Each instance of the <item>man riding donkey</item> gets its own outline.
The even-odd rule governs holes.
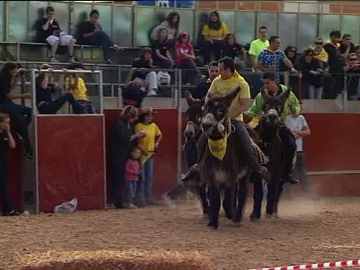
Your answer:
[[[286,117],[292,114],[299,114],[301,109],[300,103],[295,94],[284,85],[277,83],[274,73],[268,73],[263,74],[263,81],[264,85],[262,90],[256,97],[253,103],[250,107],[244,114],[244,121],[248,123],[253,120],[258,120],[262,114],[266,113],[266,105],[265,99],[275,97],[284,94],[286,98],[283,104],[279,104],[280,108],[274,108],[277,110],[282,121],[282,124],[279,131],[279,135],[282,142],[284,144],[287,158],[284,167],[285,169],[282,178],[282,182],[288,182],[292,184],[297,184],[299,181],[293,177],[293,172],[296,154],[296,139],[292,132],[283,124]]]
[[[205,99],[204,112],[201,122],[203,136],[198,139],[199,153],[196,164],[185,174],[184,179],[190,178],[194,171],[199,171],[201,180],[207,182],[211,212],[209,212],[209,225],[217,229],[218,223],[218,207],[220,203],[219,193],[222,188],[224,192],[224,197],[223,206],[227,217],[233,219],[234,223],[241,220],[242,211],[246,195],[246,180],[244,180],[248,174],[248,168],[255,175],[256,179],[261,179],[268,178],[268,172],[266,168],[260,164],[259,154],[259,150],[251,139],[245,125],[240,121],[235,119],[248,109],[250,97],[250,91],[248,83],[245,80],[235,69],[234,61],[230,58],[224,58],[219,61],[219,69],[220,75],[213,80]],[[241,187],[235,183],[240,180]],[[233,197],[237,196],[238,200],[233,201]],[[215,205],[212,205],[212,200]]]

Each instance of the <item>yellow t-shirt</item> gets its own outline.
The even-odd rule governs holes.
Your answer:
[[[225,96],[238,87],[240,87],[240,91],[233,101],[230,107],[229,112],[229,117],[234,118],[238,117],[240,115],[237,113],[238,104],[241,99],[250,99],[250,87],[246,81],[239,73],[235,71],[232,77],[225,79],[227,80],[222,79],[220,75],[214,79],[209,89],[208,94],[215,96]]]
[[[145,159],[147,159],[151,157],[155,150],[155,145],[156,139],[157,137],[162,135],[161,131],[157,125],[157,124],[153,123],[147,124],[141,123],[139,123],[135,125],[135,133],[142,132],[146,134],[146,136],[138,141],[138,146],[144,153]]]
[[[228,33],[230,33],[227,26],[223,21],[220,29],[217,30],[209,28],[209,27],[206,23],[203,27],[202,31],[202,35],[209,39],[219,40],[223,40]]]
[[[312,56],[316,59],[317,59],[322,62],[327,63],[328,61],[328,55],[324,48],[322,48],[321,52],[318,54],[313,53],[315,54]]]
[[[79,77],[78,78],[76,84],[75,81],[76,79],[72,77],[70,83],[70,85],[75,85],[72,89],[73,96],[75,100],[84,101],[89,101],[88,94],[87,96],[87,91],[88,91],[85,83],[83,79]],[[69,82],[69,78],[68,77],[66,83],[68,86]]]

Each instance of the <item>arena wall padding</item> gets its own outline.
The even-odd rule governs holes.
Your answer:
[[[37,116],[38,170],[39,210],[42,212],[51,212],[56,205],[73,198],[77,198],[79,202],[78,209],[82,210],[97,209],[103,209],[105,206],[105,182],[106,176],[104,163],[105,161],[104,136],[103,132],[104,116],[100,115],[82,116],[58,116]]]
[[[312,114],[310,113],[305,115],[311,129],[311,135],[305,138],[305,149],[307,169],[309,171],[325,171],[348,170],[360,170],[360,114],[339,114],[341,113],[324,114],[316,113]]]
[[[155,109],[154,120],[160,128],[163,134],[163,140],[162,140],[158,151],[155,156],[155,173],[153,187],[154,195],[158,198],[164,193],[168,191],[176,184],[177,170],[177,149],[178,145],[177,138],[178,134],[177,113],[177,109],[160,109],[156,110]],[[108,161],[107,172],[108,186],[111,187],[111,181],[112,171],[109,153],[109,142],[112,126],[121,114],[121,110],[105,110],[106,129],[107,147],[107,155]],[[110,198],[109,193],[108,194],[108,198]]]

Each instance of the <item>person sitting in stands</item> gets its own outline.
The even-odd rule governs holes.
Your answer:
[[[233,33],[228,33],[225,37],[224,42],[223,53],[223,57],[229,57],[233,59],[236,65],[237,69],[241,69],[245,68],[246,58],[247,54],[245,50],[242,46],[242,45],[237,42],[235,37]]]
[[[54,16],[55,12],[54,8],[49,5],[46,9],[46,13],[47,17],[40,20],[37,27],[37,42],[44,42],[48,43],[51,47],[51,62],[56,62],[56,53],[59,45],[61,46],[65,46],[68,48],[68,52],[71,62],[75,61],[73,55],[74,49],[74,45],[76,41],[71,34],[69,35],[62,31],[58,22]]]
[[[99,46],[103,48],[104,56],[106,63],[111,64],[112,62],[111,58],[112,54],[111,50],[113,46],[114,49],[120,49],[117,45],[113,43],[109,36],[103,31],[101,26],[99,22],[99,17],[100,15],[98,10],[95,9],[90,12],[89,17],[90,17],[89,21],[84,22],[79,25],[78,34],[78,40],[79,44],[84,45],[90,45]]]
[[[158,25],[152,30],[151,37],[152,42],[158,40],[159,35],[159,31],[163,28],[167,28],[168,39],[169,43],[174,47],[176,40],[178,36],[180,19],[180,16],[178,12],[170,12],[166,18],[162,23]]]
[[[176,63],[178,68],[184,69],[183,74],[183,80],[186,84],[191,82],[195,83],[197,82],[200,75],[200,73],[196,66],[195,59],[196,59],[192,44],[191,43],[189,36],[189,34],[185,32],[181,32],[179,36],[178,40],[176,43]]]
[[[72,94],[78,105],[81,109],[81,110],[82,111],[78,113],[87,114],[93,114],[96,112],[88,96],[88,91],[85,83],[83,78],[82,78],[80,73],[74,73],[69,76],[71,77],[64,81],[66,81],[67,86],[69,90]],[[73,64],[68,67],[69,70],[84,70],[84,69],[83,65],[79,64]]]
[[[200,101],[204,101],[205,98],[213,80],[217,77],[219,76],[219,69],[217,61],[213,61],[209,63],[208,68],[208,77],[202,79],[195,89],[192,89],[188,90],[190,91],[193,101],[199,102]],[[192,98],[191,97],[187,97],[190,98]]]
[[[157,95],[158,87],[158,80],[156,71],[150,70],[154,67],[153,65],[152,50],[149,48],[144,48],[143,51],[142,55],[134,60],[133,65],[134,69],[131,75],[131,80],[134,80],[136,78],[143,80],[145,88],[148,90],[147,95],[149,96],[153,96]]]
[[[199,43],[204,59],[204,63],[206,64],[210,62],[213,53],[217,61],[221,56],[222,51],[224,43],[224,38],[229,32],[228,28],[226,24],[220,20],[220,14],[216,11],[214,11],[209,14],[209,18],[208,23],[204,25],[201,33],[203,40]]]
[[[53,96],[55,95],[55,92],[61,90],[54,85],[49,84],[49,76],[45,72],[41,72],[36,79],[36,102],[37,108],[40,114],[55,114],[61,109],[63,105],[67,102],[71,105],[74,113],[76,114],[81,112],[81,107],[79,106],[71,93],[66,93],[58,98],[54,100]]]
[[[158,34],[159,35],[157,40],[153,42],[154,61],[156,66],[158,66],[162,68],[170,68],[174,65],[174,61],[172,58],[170,51],[172,46],[168,39],[168,32],[167,28],[164,27],[159,29]]]

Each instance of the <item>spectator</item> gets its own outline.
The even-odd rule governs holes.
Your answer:
[[[178,68],[184,69],[183,73],[184,75],[183,80],[185,83],[189,83],[192,81],[193,83],[197,83],[200,73],[196,66],[195,59],[196,59],[192,45],[189,36],[189,34],[185,32],[181,32],[179,36],[178,40],[176,43],[176,63]]]
[[[340,52],[346,60],[349,54],[355,52],[355,46],[352,42],[352,38],[350,34],[344,34],[341,41],[340,46],[339,48]]]
[[[271,71],[275,74],[276,78],[276,81],[279,82],[280,78],[280,69],[282,64],[289,68],[292,72],[296,72],[293,65],[289,59],[286,56],[283,51],[280,50],[280,46],[281,42],[279,37],[277,36],[271,36],[269,42],[269,47],[264,49],[259,55],[257,64],[259,69],[263,71]]]
[[[136,208],[137,208],[135,204],[136,193],[139,180],[141,176],[141,162],[140,164],[141,153],[140,149],[134,147],[131,152],[129,158],[126,163],[125,170],[125,179],[127,184],[128,202],[127,200],[128,205],[127,207],[131,209]]]
[[[163,68],[171,68],[174,64],[174,60],[173,60],[170,52],[171,46],[171,44],[168,39],[168,31],[164,26],[163,28],[159,28],[158,33],[158,38],[153,44],[154,57],[154,61],[155,65],[160,67]]]
[[[9,181],[8,177],[9,163],[8,156],[9,148],[13,150],[16,146],[16,143],[10,129],[10,119],[9,115],[1,113],[0,116],[0,195],[2,211],[2,216],[12,216],[21,214],[14,208],[11,200],[9,192]]]
[[[32,145],[31,145],[29,136],[28,127],[31,122],[32,116],[32,109],[28,107],[21,105],[16,104],[11,100],[17,98],[10,93],[13,91],[16,86],[18,71],[16,63],[5,63],[0,73],[0,112],[4,112],[9,114],[12,123],[13,123],[15,132],[19,135],[23,141],[25,150],[25,157],[28,159],[32,159],[33,155]]]
[[[250,45],[249,53],[251,60],[253,69],[255,70],[257,67],[257,61],[258,57],[260,54],[264,49],[269,47],[269,42],[267,39],[267,32],[268,30],[266,26],[262,26],[260,27],[259,28],[259,35],[258,39],[252,41]]]
[[[357,58],[360,59],[360,45],[359,45],[355,47],[355,53],[357,54]]]
[[[345,68],[343,69],[346,71],[347,79],[346,78],[347,86],[347,90],[348,96],[350,100],[356,100],[360,98],[360,87],[359,83],[360,69],[360,64],[359,59],[356,54],[357,53],[350,53],[348,56]]]
[[[285,50],[284,52],[287,58],[289,59],[293,66],[295,66],[297,62],[297,48],[293,46],[288,46]]]
[[[152,96],[153,96],[157,95],[158,87],[158,81],[156,71],[150,70],[155,67],[153,65],[152,50],[149,48],[144,48],[143,51],[142,55],[134,60],[133,65],[134,69],[131,75],[131,80],[133,80],[137,78],[141,79],[144,83],[144,85],[147,90],[147,95]]]
[[[152,195],[152,190],[154,171],[154,162],[153,155],[157,150],[159,146],[160,142],[162,138],[162,134],[157,124],[153,122],[153,110],[151,108],[142,110],[139,116],[139,121],[135,127],[135,132],[145,134],[145,136],[138,140],[138,148],[142,151],[142,155],[141,159],[143,166],[142,174],[142,178],[139,182],[138,190],[137,195],[137,201],[140,207],[141,206],[154,203]]]
[[[196,101],[204,101],[205,98],[213,80],[217,77],[219,76],[219,70],[218,63],[214,61],[209,63],[208,68],[208,76],[200,81],[200,82],[195,89],[191,89],[190,91],[192,98]]]
[[[56,53],[59,45],[62,46],[67,46],[70,59],[71,62],[74,62],[74,56],[73,58],[75,40],[72,35],[69,35],[62,31],[60,26],[58,22],[54,16],[55,12],[54,8],[49,5],[46,9],[46,13],[47,17],[40,20],[37,31],[37,36],[38,42],[44,42],[48,43],[51,47],[51,62],[56,62]]]
[[[337,97],[343,90],[344,84],[344,69],[345,61],[338,47],[340,41],[341,35],[340,31],[332,31],[330,34],[330,38],[331,42],[324,45],[324,48],[328,55],[329,72],[331,76],[331,81],[330,86],[328,90],[324,92],[326,98],[332,99]]]
[[[313,57],[313,53],[314,53],[313,49],[306,49],[303,56],[299,59],[299,71],[301,71],[302,77],[302,82],[303,92],[306,98],[315,99],[321,99],[323,90],[323,84],[322,80],[323,66],[321,62],[317,59]]]
[[[180,18],[180,16],[178,12],[170,12],[164,21],[157,26],[152,30],[151,37],[152,42],[157,41],[159,36],[159,32],[161,29],[166,28],[167,30],[168,38],[167,38],[169,42],[174,48],[176,40],[178,37]]]
[[[232,33],[228,33],[225,38],[224,43],[223,53],[223,57],[229,57],[233,59],[238,69],[242,69],[245,68],[246,58],[246,52],[244,48],[236,41],[236,37]]]
[[[135,143],[137,139],[143,138],[144,134],[140,132],[134,134],[133,125],[137,118],[137,109],[130,105],[123,108],[120,118],[116,121],[111,130],[110,147],[111,164],[112,172],[111,198],[113,203],[116,208],[123,208],[125,200],[126,185],[125,178],[125,166],[131,150]]]
[[[89,21],[84,22],[79,25],[78,34],[78,40],[79,44],[84,45],[88,45],[99,46],[103,48],[105,62],[111,65],[112,61],[111,59],[112,55],[111,48],[118,49],[118,46],[112,42],[109,36],[103,31],[101,26],[99,22],[99,15],[100,17],[99,11],[94,9],[90,12],[89,17],[90,17]]]
[[[212,11],[209,15],[208,23],[204,25],[201,34],[203,39],[200,43],[200,48],[202,52],[204,59],[204,63],[206,64],[210,62],[212,54],[214,54],[216,61],[221,57],[222,51],[224,44],[224,40],[225,36],[229,33],[228,27],[225,23],[221,21],[219,13],[216,11]]]
[[[66,93],[58,98],[54,100],[53,95],[58,91],[62,90],[54,85],[49,84],[49,80],[48,75],[43,72],[38,75],[36,79],[36,102],[37,108],[40,114],[55,114],[62,108],[65,103],[69,103],[72,107],[74,113],[76,114],[81,112],[81,107],[76,101],[71,93]]]
[[[314,53],[313,57],[317,59],[323,63],[324,65],[324,69],[327,65],[328,61],[328,55],[324,48],[323,47],[323,41],[321,38],[317,38],[314,43]]]
[[[92,104],[89,98],[88,94],[88,90],[85,83],[84,79],[81,77],[81,73],[74,73],[70,75],[70,77],[65,80],[68,88],[69,90],[72,94],[76,102],[77,106],[79,106],[81,115],[82,114],[92,114],[96,113],[95,109]],[[84,66],[81,64],[72,64],[68,66],[69,71],[70,70],[75,70],[79,71],[84,70]]]
[[[311,133],[309,126],[304,116],[294,110],[290,107],[291,115],[287,116],[285,120],[285,124],[288,129],[292,132],[296,140],[296,161],[295,165],[294,174],[295,178],[300,180],[303,183],[305,191],[307,189],[305,161],[303,143],[303,138],[310,135]]]

